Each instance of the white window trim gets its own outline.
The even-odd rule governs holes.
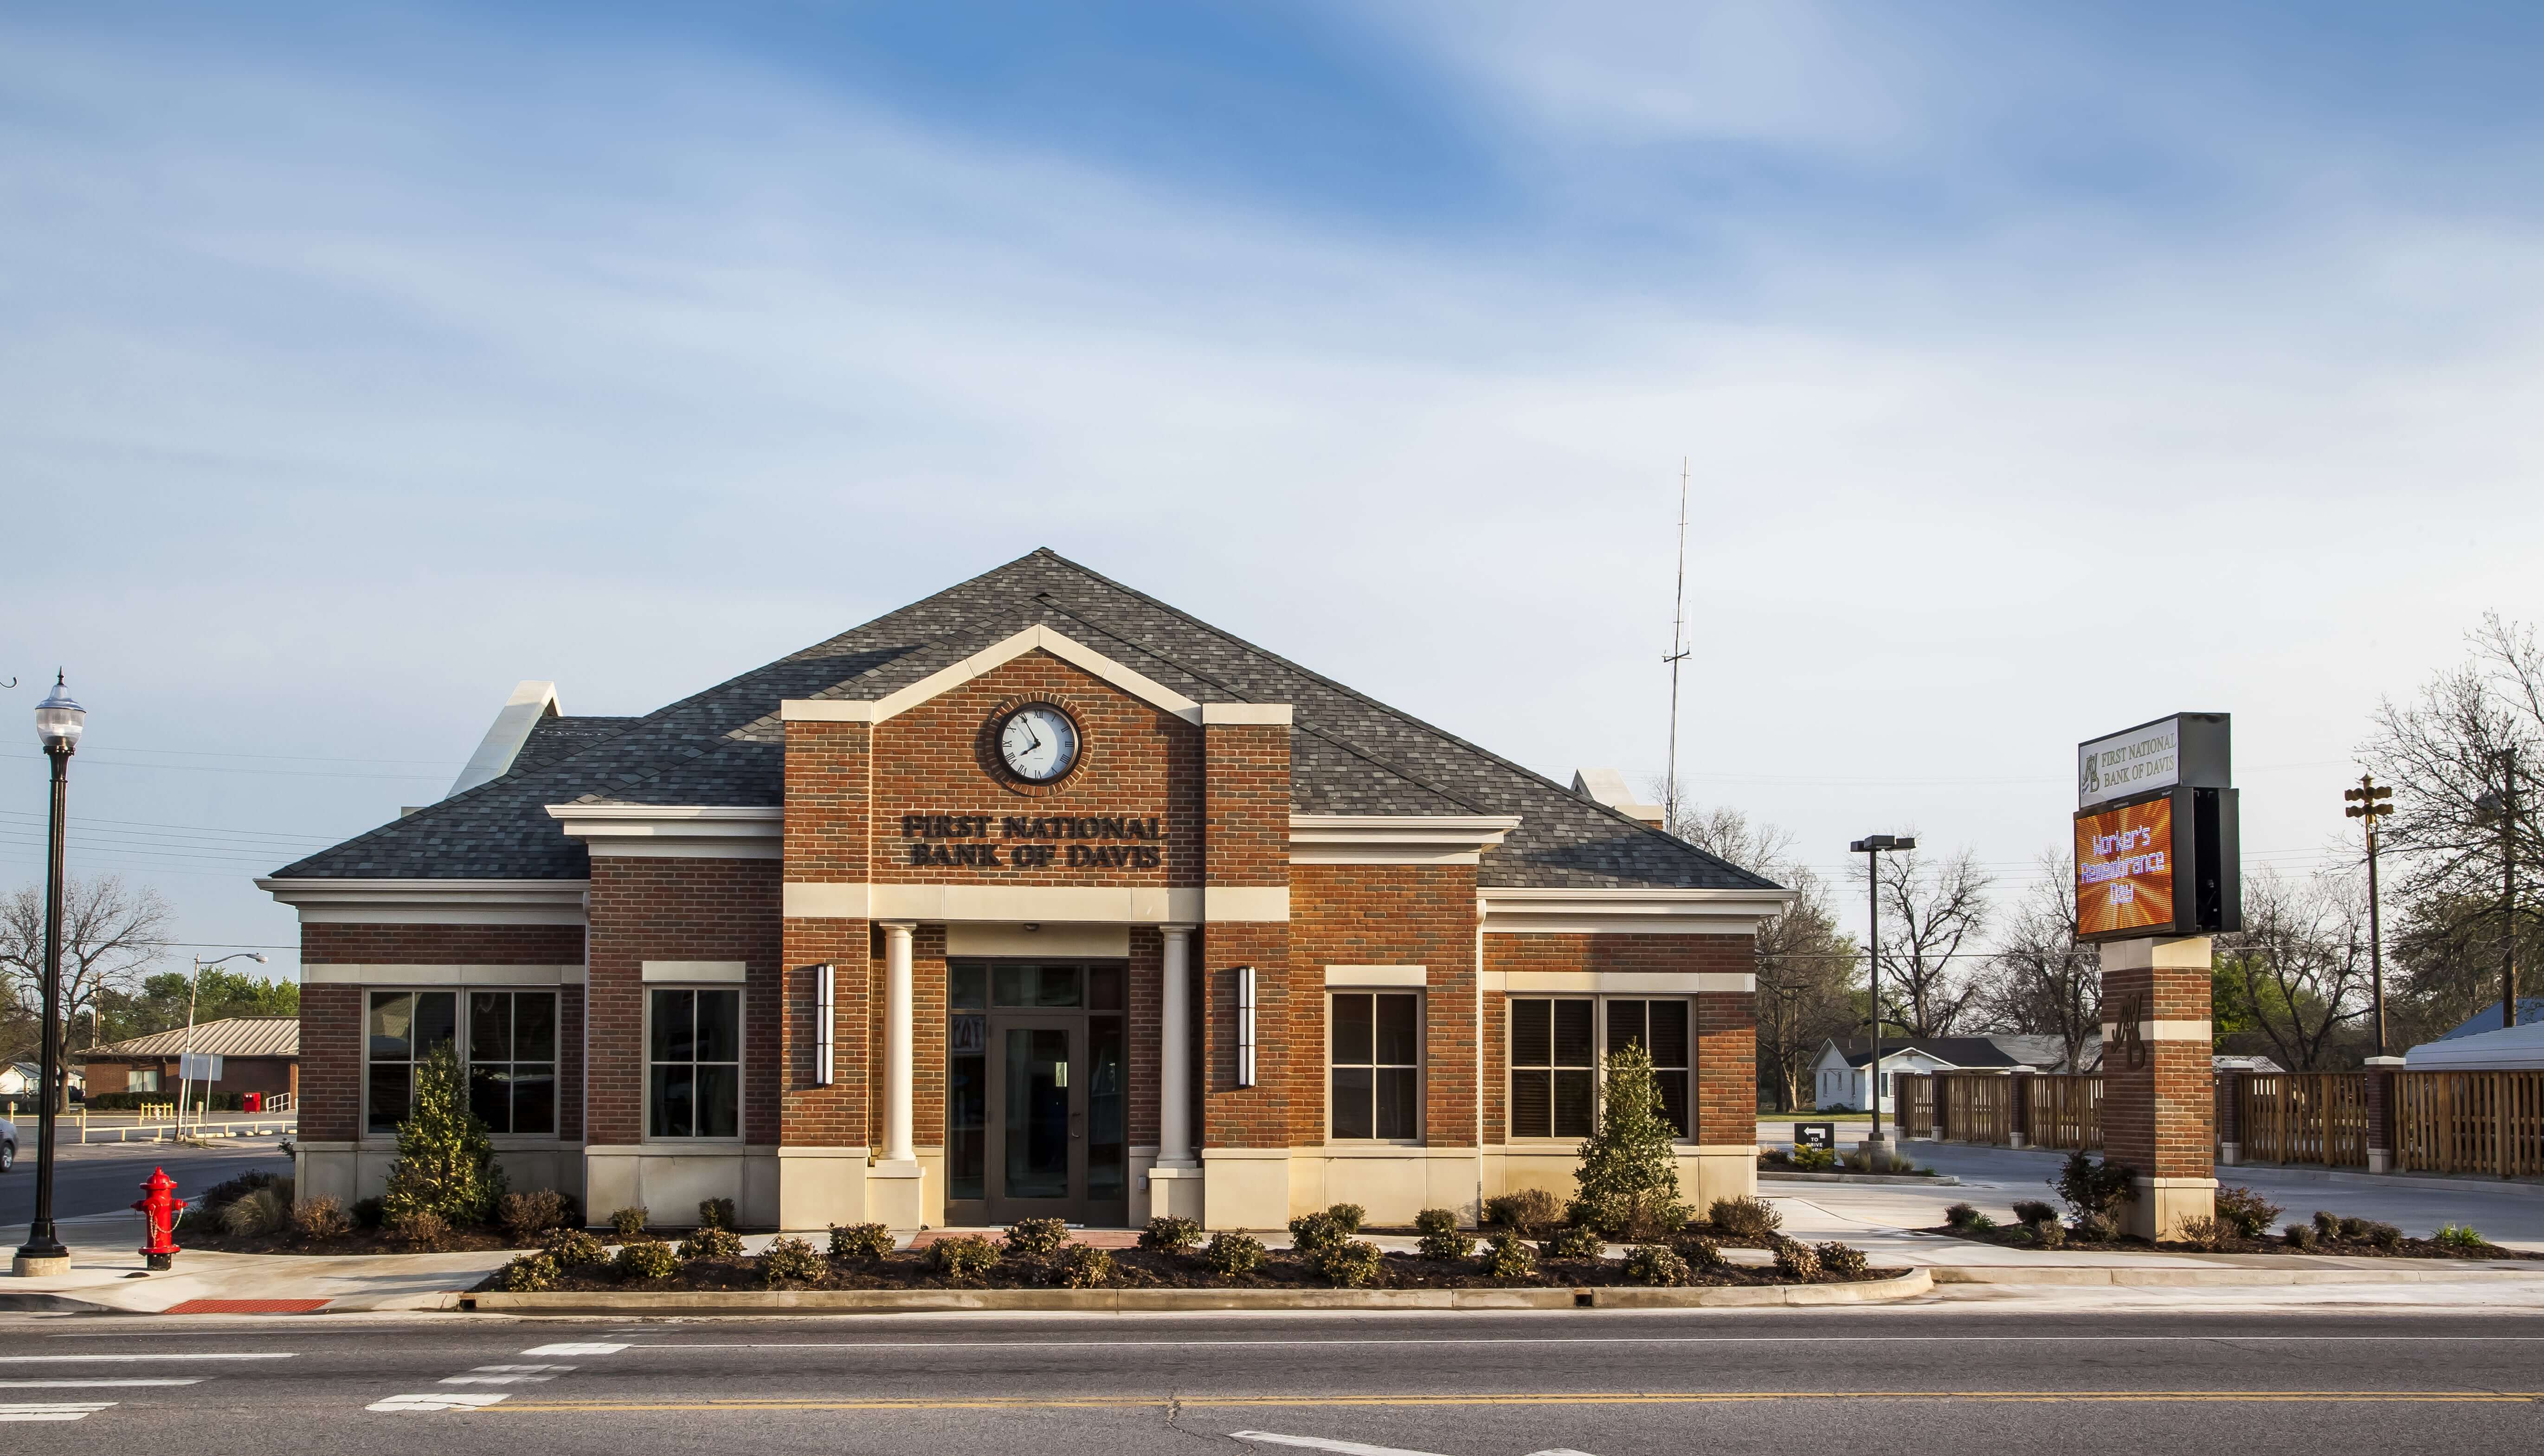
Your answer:
[[[1391,986],[1359,986],[1328,989],[1325,994],[1322,1117],[1325,1146],[1336,1148],[1416,1147],[1427,1144],[1427,1037],[1428,1018],[1427,991],[1418,987]],[[1334,1000],[1337,995],[1378,995],[1383,994],[1410,995],[1415,1003],[1415,1032],[1416,1130],[1410,1138],[1341,1138],[1333,1135],[1332,1076],[1335,1066],[1333,1058]],[[1395,1067],[1393,1063],[1372,1063],[1368,1065]]]
[[[1681,1001],[1688,1005],[1689,1025],[1688,1104],[1691,1124],[1695,1123],[1698,1092],[1697,1083],[1696,1006],[1694,996],[1679,994],[1647,994],[1629,992],[1614,995],[1573,991],[1513,993],[1508,1000],[1589,1000],[1593,1002],[1593,1129],[1605,1107],[1606,1066],[1607,1008],[1612,999],[1642,1002]],[[1504,1014],[1504,1059],[1503,1117],[1505,1145],[1530,1148],[1578,1147],[1583,1139],[1564,1135],[1523,1136],[1511,1131],[1512,1083],[1518,1069],[1511,1041],[1514,1021],[1506,1002]],[[1693,1124],[1687,1134],[1672,1139],[1675,1146],[1692,1147],[1698,1143]]]
[[[734,981],[712,981],[649,982],[644,985],[639,1087],[640,1145],[667,1148],[720,1148],[745,1146],[748,1135],[750,1065],[748,989]],[[654,992],[675,990],[729,991],[737,995],[736,1134],[730,1137],[694,1136],[658,1136],[651,1131],[652,1012]],[[694,1062],[674,1064],[700,1065]]]
[[[369,1116],[371,1055],[369,1026],[371,998],[380,994],[451,994],[454,998],[453,1041],[464,1073],[472,1063],[466,998],[471,993],[496,991],[541,993],[557,998],[557,1047],[552,1063],[556,1068],[555,1129],[545,1133],[490,1132],[490,1138],[497,1151],[540,1151],[561,1147],[568,1100],[561,985],[554,981],[519,983],[440,983],[361,984],[358,1029],[361,1070],[357,1146],[393,1145],[396,1131],[374,1131]],[[405,1064],[412,1067],[417,1060],[411,1056]]]

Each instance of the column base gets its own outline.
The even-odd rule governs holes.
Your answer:
[[[924,1174],[921,1165],[914,1159],[879,1162],[865,1170],[865,1203],[867,1219],[897,1231],[915,1230],[924,1224]]]
[[[2215,1216],[2214,1192],[2218,1182],[2212,1178],[2152,1178],[2142,1176],[2135,1180],[2136,1195],[2121,1208],[2122,1232],[2152,1241],[2179,1237],[2184,1219]]]
[[[2393,1170],[2393,1156],[2390,1150],[2379,1148],[2369,1148],[2366,1152],[2367,1170],[2370,1174],[2379,1175],[2390,1174]]]
[[[2216,1160],[2219,1166],[2228,1167],[2240,1166],[2240,1142],[2222,1142],[2217,1145]]]
[[[59,1256],[33,1256],[22,1254],[13,1257],[12,1275],[20,1277],[48,1277],[66,1275],[71,1272],[72,1260],[66,1252]]]
[[[2022,1132],[2009,1132],[2008,1148],[2020,1150],[2027,1146],[2027,1140]]]
[[[1176,1217],[1202,1221],[1205,1215],[1205,1174],[1203,1168],[1196,1163],[1160,1163],[1149,1169],[1151,1217]]]

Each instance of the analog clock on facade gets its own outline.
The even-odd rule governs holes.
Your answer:
[[[1017,778],[1031,784],[1052,784],[1069,773],[1076,761],[1079,746],[1076,727],[1071,718],[1056,707],[1046,704],[1031,704],[1009,714],[997,735],[1003,763]]]

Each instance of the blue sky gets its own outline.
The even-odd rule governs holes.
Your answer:
[[[1682,753],[1697,791],[1793,828],[1816,864],[1879,827],[1978,850],[2013,893],[2064,830],[2072,743],[2182,707],[2235,711],[2251,851],[2291,869],[2323,861],[2366,711],[2452,659],[2481,611],[2539,619],[2541,11],[2509,6],[1440,5],[11,7],[0,23],[0,505],[11,545],[0,712],[25,710],[56,661],[95,711],[73,862],[159,884],[196,943],[288,944],[291,924],[246,878],[439,794],[517,679],[558,678],[570,712],[637,713],[1044,544],[1542,769],[1661,767],[1676,467],[1693,460],[1692,662]],[[1,757],[0,883],[37,875],[41,768],[29,745]]]

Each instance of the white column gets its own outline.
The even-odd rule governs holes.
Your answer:
[[[913,990],[913,923],[884,923],[886,937],[884,1140],[881,1161],[898,1164],[914,1162],[913,1127],[914,1088]]]
[[[1190,945],[1193,925],[1166,925],[1161,927],[1163,939],[1160,1009],[1159,1112],[1159,1167],[1189,1167],[1194,1165],[1191,1113],[1189,1008]]]

